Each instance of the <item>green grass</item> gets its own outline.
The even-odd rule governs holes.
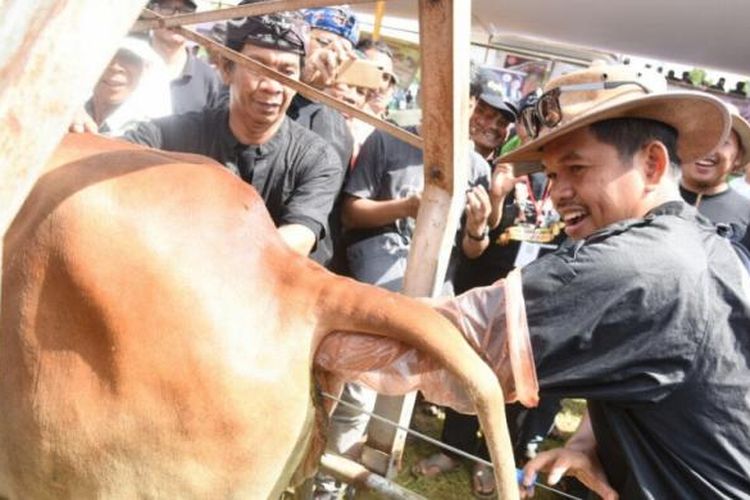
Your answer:
[[[412,465],[421,459],[429,456],[437,451],[436,447],[413,436],[408,436],[402,466],[396,479],[397,483],[430,499],[441,500],[456,500],[473,498],[471,491],[471,474],[473,462],[466,460],[462,460],[462,466],[452,471],[434,478],[416,477],[411,474]],[[576,429],[585,408],[585,402],[581,400],[563,400],[563,407],[556,419],[556,424],[561,433],[565,438]],[[443,423],[442,419],[424,413],[417,407],[412,420],[412,428],[435,438],[439,439]],[[564,497],[538,488],[534,499],[543,500],[556,500]],[[545,441],[541,448],[545,449],[562,445],[564,440],[550,438]],[[374,500],[379,498],[371,493],[361,492],[355,497],[359,500]]]

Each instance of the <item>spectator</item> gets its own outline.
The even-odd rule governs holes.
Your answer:
[[[383,73],[383,81],[381,87],[369,90],[367,94],[367,106],[372,114],[381,118],[386,116],[388,105],[390,104],[395,88],[398,83],[398,79],[394,71],[393,64],[393,55],[390,49],[386,43],[382,41],[376,41],[368,38],[360,41],[356,48],[363,53],[367,59],[378,65]]]
[[[564,221],[571,243],[525,266],[521,273],[525,310],[541,396],[586,397],[589,417],[564,448],[542,452],[525,466],[524,485],[530,485],[532,473],[553,471],[548,481],[555,483],[562,474],[573,474],[604,498],[742,498],[750,489],[750,368],[747,361],[750,354],[748,276],[729,242],[717,234],[716,228],[680,199],[674,172],[679,167],[678,152],[686,163],[706,156],[724,140],[730,116],[718,98],[691,92],[667,92],[664,78],[624,66],[597,66],[548,81],[529,134],[535,139],[498,160],[517,164],[519,173],[544,168],[551,182],[551,198]],[[447,307],[470,308],[473,318],[492,316],[485,289],[476,289]]]
[[[750,224],[750,202],[728,185],[727,176],[731,171],[742,167],[750,161],[750,125],[740,116],[735,107],[732,111],[732,131],[720,147],[710,155],[701,159],[683,164],[680,185],[680,192],[684,200],[697,208],[699,212],[713,222],[727,224],[732,227],[734,237],[741,239]]]
[[[255,188],[263,199],[284,241],[301,254],[307,255],[328,232],[327,218],[341,184],[342,170],[334,150],[321,138],[287,118],[285,113],[294,94],[292,90],[269,78],[257,75],[247,68],[222,60],[222,71],[230,89],[230,98],[227,105],[164,118],[141,124],[124,137],[129,140],[165,150],[189,152],[206,155],[222,163]],[[227,46],[257,60],[292,78],[299,78],[304,49],[301,21],[290,14],[242,18],[230,22],[227,29]]]
[[[169,115],[171,111],[170,96],[166,86],[167,81],[161,60],[145,41],[130,36],[123,39],[117,52],[100,77],[95,86],[92,95],[74,121],[71,130],[81,132],[85,130],[113,136],[122,134],[139,121]]]
[[[347,85],[335,86],[335,76],[341,62],[352,57],[352,49],[359,36],[359,25],[352,11],[347,7],[327,7],[323,8],[304,10],[304,17],[310,28],[308,39],[308,51],[303,70],[302,81],[338,98],[343,96],[352,101],[357,101],[362,98]],[[295,95],[287,112],[288,116],[302,126],[316,133],[335,149],[338,155],[342,181],[335,188],[340,191],[347,168],[350,164],[353,153],[354,142],[345,117],[339,111],[319,103],[314,102],[301,95]],[[344,257],[339,255],[340,221],[340,205],[338,200],[330,214],[328,223],[330,231],[330,235],[321,241],[313,256],[316,261],[337,272],[342,272],[345,267],[343,263]]]
[[[376,64],[381,70],[383,74],[383,80],[381,86],[375,89],[366,89],[366,100],[365,109],[379,118],[385,118],[388,106],[392,98],[398,80],[393,69],[392,53],[387,45],[381,41],[374,41],[368,38],[360,41],[357,48],[368,60]],[[356,157],[362,145],[370,134],[374,131],[374,127],[367,123],[360,120],[355,120],[349,125],[354,139],[354,151],[352,161],[352,167],[356,161]]]
[[[181,114],[186,112],[200,110],[206,107],[216,107],[226,96],[220,77],[212,67],[195,56],[188,48],[186,39],[178,33],[166,28],[153,30],[151,37],[151,45],[164,61],[169,75],[173,110],[174,114]],[[192,0],[152,0],[149,4],[149,8],[164,16],[194,12],[197,4]]]
[[[501,95],[495,91],[489,86],[485,84],[478,99],[476,107],[471,115],[470,126],[470,136],[474,143],[475,151],[491,163],[496,154],[507,139],[510,125],[514,122],[517,112],[514,106]]]

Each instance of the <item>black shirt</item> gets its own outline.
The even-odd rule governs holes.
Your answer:
[[[523,288],[530,334],[542,395],[587,398],[600,459],[610,482],[623,498],[750,498],[750,283],[728,241],[718,236],[714,227],[687,204],[676,201],[664,204],[642,219],[618,222],[579,242],[568,242],[556,251],[529,264],[522,270]]]
[[[503,239],[504,232],[513,225],[518,213],[518,208],[515,202],[515,190],[512,190],[504,199],[500,224],[489,232],[489,245],[481,255],[473,259],[466,257],[462,251],[455,279],[455,290],[457,294],[462,293],[474,287],[490,285],[496,281],[505,277],[513,270],[520,245],[519,241]],[[544,174],[530,174],[530,183],[536,199],[541,200],[544,194],[547,179]],[[557,245],[565,238],[563,233],[551,243]],[[542,248],[539,255],[544,255],[550,251]]]
[[[353,153],[353,138],[344,118],[338,111],[322,104],[311,101],[300,94],[296,94],[293,99],[287,111],[287,115],[294,121],[317,134],[325,140],[335,149],[341,160],[342,169],[348,167]]]
[[[215,107],[226,102],[228,98],[228,94],[218,74],[212,67],[188,52],[187,61],[180,76],[170,82],[171,89],[172,107],[174,114],[181,114],[192,111],[197,111],[207,107]]]
[[[737,193],[737,192],[730,188],[720,193],[709,195],[702,195],[701,200],[698,206],[698,211],[715,224],[722,223],[731,225],[735,234],[741,239],[750,224],[750,200]],[[680,192],[683,199],[691,205],[695,206],[697,199],[697,194],[680,186]]]
[[[342,181],[342,173],[336,153],[321,138],[285,117],[279,129],[270,141],[262,145],[243,145],[235,138],[229,127],[229,110],[225,106],[143,122],[123,137],[127,140],[165,150],[200,154],[210,157],[223,164],[253,186],[265,201],[268,210],[276,225],[299,224],[306,226],[316,235],[316,241],[328,235],[327,218]]]

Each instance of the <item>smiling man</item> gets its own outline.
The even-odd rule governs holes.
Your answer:
[[[470,131],[470,136],[474,144],[475,151],[491,163],[495,154],[507,139],[510,125],[516,120],[516,111],[513,105],[501,95],[490,88],[486,85],[478,97],[473,111],[471,115],[469,127]]]
[[[699,212],[715,223],[730,224],[738,240],[745,234],[750,223],[750,201],[729,186],[726,179],[730,172],[743,166],[750,162],[750,125],[734,110],[732,116],[732,131],[720,147],[710,155],[697,161],[684,163],[682,167],[682,175],[680,181],[680,192],[684,200],[697,208]]]
[[[262,197],[284,240],[299,253],[306,255],[328,234],[328,216],[342,181],[343,173],[335,151],[320,137],[285,116],[295,92],[279,83],[229,61],[222,61],[223,76],[230,89],[229,105],[170,117],[144,123],[124,137],[129,140],[161,149],[201,154],[212,158],[223,164],[255,188]],[[227,45],[232,48],[292,78],[298,79],[301,71],[301,61],[305,53],[301,20],[291,14],[235,19],[227,27]]]
[[[681,159],[687,162],[702,158],[724,141],[729,131],[730,117],[723,103],[709,95],[689,92],[667,92],[663,77],[626,66],[597,66],[551,80],[535,106],[523,112],[521,117],[533,140],[498,160],[516,163],[516,175],[544,168],[551,182],[550,195],[572,241],[522,268],[523,293],[541,397],[586,397],[590,416],[564,448],[541,453],[526,465],[525,485],[537,470],[550,472],[549,481],[554,484],[564,472],[575,475],[604,498],[747,498],[750,482],[750,280],[729,242],[717,234],[717,229],[680,198],[676,174]],[[472,290],[454,300],[473,318],[491,315],[491,310],[476,312],[476,304],[489,309],[488,288]]]

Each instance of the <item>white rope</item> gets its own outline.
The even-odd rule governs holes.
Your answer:
[[[323,396],[352,409],[354,409],[377,420],[388,424],[408,434],[413,435],[438,447],[475,462],[494,468],[491,462],[444,443],[436,439],[407,427],[404,427],[395,422],[374,413],[365,410],[356,405],[343,400],[325,392],[320,392]],[[534,485],[558,494],[564,497],[576,500],[582,500],[582,499],[534,480]],[[517,473],[517,477],[520,483],[523,473],[521,469],[516,469]]]

